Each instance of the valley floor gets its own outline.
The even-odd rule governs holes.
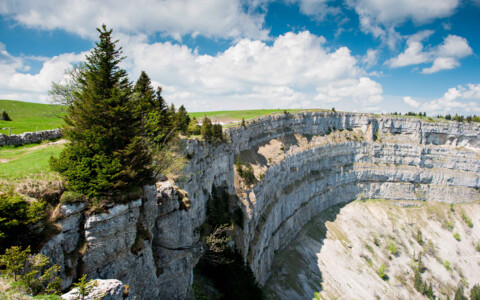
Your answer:
[[[321,213],[304,227],[290,245],[277,253],[272,268],[272,274],[264,287],[268,299],[312,299],[315,292],[320,292],[320,299],[427,299],[414,288],[414,270],[418,268],[420,255],[424,267],[421,276],[423,282],[432,285],[436,299],[452,298],[459,284],[463,284],[467,295],[472,286],[480,283],[480,230],[480,203],[473,203],[452,205],[435,202],[374,200],[358,200],[348,204],[334,206]],[[380,277],[382,267],[385,274],[384,279]]]

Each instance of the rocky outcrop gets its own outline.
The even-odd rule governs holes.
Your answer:
[[[78,288],[73,289],[69,292],[61,296],[62,299],[69,300],[73,300],[80,299],[80,297],[83,296],[81,299],[88,300],[102,299],[103,300],[133,300],[134,298],[129,292],[129,287],[124,285],[123,283],[118,280],[114,279],[107,280],[96,280],[91,283],[91,289],[88,295],[84,295],[80,295],[80,292]]]
[[[37,143],[42,141],[51,140],[57,139],[62,137],[63,135],[60,129],[55,129],[53,130],[49,130],[34,132],[26,132],[22,134],[16,135],[10,135],[0,134],[0,146],[13,145],[18,146],[16,145],[21,145],[33,143]]]
[[[107,213],[88,215],[79,208],[68,208],[62,221],[63,231],[48,243],[44,249],[63,270],[64,288],[81,273],[87,273],[90,278],[117,279],[130,286],[137,299],[184,299],[190,296],[193,277],[193,268],[202,254],[199,231],[206,218],[206,204],[214,191],[222,190],[231,195],[230,209],[243,211],[243,229],[236,227],[234,235],[235,242],[261,285],[268,279],[275,251],[285,246],[311,218],[329,206],[363,197],[369,198],[431,200],[449,202],[478,200],[480,181],[479,171],[480,129],[478,125],[453,122],[427,122],[416,119],[398,118],[377,118],[373,115],[323,112],[312,112],[293,115],[287,114],[251,121],[247,126],[230,129],[228,143],[209,143],[193,140],[184,141],[185,154],[190,160],[175,185],[166,181],[145,188],[143,198],[126,204],[112,206]],[[257,183],[248,187],[239,177],[233,165],[237,157],[254,166]]]

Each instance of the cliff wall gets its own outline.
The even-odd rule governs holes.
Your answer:
[[[64,206],[63,231],[43,248],[64,270],[64,287],[69,286],[78,273],[86,272],[91,278],[119,279],[130,286],[138,299],[183,299],[189,297],[193,276],[193,269],[202,253],[199,231],[206,218],[206,204],[213,191],[220,189],[231,195],[231,209],[241,209],[244,215],[243,229],[236,227],[234,234],[235,243],[252,269],[259,283],[263,284],[269,276],[275,251],[285,246],[312,217],[331,205],[360,198],[408,199],[451,202],[467,202],[479,199],[480,173],[480,129],[478,125],[453,122],[437,123],[405,118],[377,118],[373,115],[318,112],[273,116],[251,122],[247,126],[229,129],[229,143],[211,144],[193,140],[185,141],[186,156],[190,159],[175,187],[167,181],[145,188],[142,199],[123,205],[112,206],[106,213],[88,215],[79,207]],[[257,183],[248,186],[238,175],[233,163],[239,158],[246,165],[252,165]]]

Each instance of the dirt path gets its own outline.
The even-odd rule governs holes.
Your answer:
[[[61,139],[56,141],[50,142],[36,146],[30,148],[18,149],[14,149],[4,150],[4,153],[10,153],[20,151],[23,153],[19,156],[22,156],[38,150],[46,148],[53,145],[59,145],[64,144],[68,142],[66,139]],[[14,160],[17,158],[8,159],[0,158],[0,164],[2,163],[6,163],[10,161]]]

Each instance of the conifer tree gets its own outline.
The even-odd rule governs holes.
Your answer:
[[[51,163],[53,169],[59,171],[67,180],[68,188],[91,197],[102,197],[115,195],[133,186],[140,186],[150,179],[152,173],[148,166],[151,160],[140,137],[141,125],[139,116],[135,113],[134,104],[132,100],[132,89],[125,70],[119,68],[119,63],[123,60],[121,48],[116,48],[117,41],[113,41],[111,36],[112,30],[107,30],[105,25],[98,29],[100,41],[86,58],[85,67],[79,76],[80,90],[74,93],[75,101],[68,107],[65,119],[66,126],[63,131],[66,138],[70,140],[58,159],[52,158]]]
[[[212,134],[213,136],[212,127],[212,123],[210,119],[205,115],[203,120],[202,123],[201,132],[202,138],[208,141],[211,140]]]
[[[190,118],[184,106],[185,105],[181,105],[178,111],[175,116],[175,121],[174,125],[177,131],[181,132],[185,134],[187,131],[188,126],[190,122]]]

